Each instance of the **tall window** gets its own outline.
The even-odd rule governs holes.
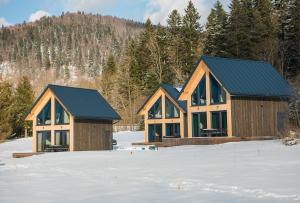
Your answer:
[[[226,93],[224,89],[212,75],[210,75],[211,91],[211,102],[212,104],[219,103],[226,103]]]
[[[193,137],[198,137],[205,136],[205,132],[204,134],[203,129],[206,129],[207,127],[207,113],[205,112],[202,112],[198,113],[194,113],[192,114],[193,124],[192,129],[193,127]]]
[[[166,124],[166,137],[180,137],[180,124],[178,123],[168,123],[170,124]]]
[[[166,118],[176,118],[180,117],[179,110],[167,97],[165,97],[166,99],[165,101],[166,105]]]
[[[55,124],[69,124],[70,120],[69,119],[69,115],[64,109],[60,103],[56,100],[55,101]]]
[[[63,130],[61,131],[55,131],[55,143],[56,145],[69,146],[70,141],[69,139],[70,135],[69,137],[69,131],[65,130],[63,132]]]
[[[51,123],[51,99],[50,99],[45,106],[38,115],[37,118],[37,125],[50,125]]]
[[[204,75],[200,82],[194,91],[191,98],[191,102],[192,106],[194,106],[205,105],[206,103],[206,82],[205,75]]]
[[[148,112],[148,118],[151,119],[155,119],[162,118],[162,101],[161,97],[160,97],[151,108]]]
[[[215,136],[226,136],[227,134],[227,112],[225,111],[220,111],[216,112],[212,112],[212,118],[211,116],[212,122],[212,128],[217,130],[215,134],[217,135]]]

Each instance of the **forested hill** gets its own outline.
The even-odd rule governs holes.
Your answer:
[[[38,21],[31,23],[25,23],[0,29],[0,77],[6,80],[8,79],[12,81],[20,76],[27,75],[35,85],[35,89],[38,91],[47,83],[59,83],[72,84],[87,80],[90,78],[95,78],[100,74],[106,60],[110,54],[114,56],[116,60],[121,56],[129,39],[139,33],[143,28],[143,24],[127,20],[109,16],[93,15],[80,12],[76,13],[67,13],[57,17],[45,17]]]

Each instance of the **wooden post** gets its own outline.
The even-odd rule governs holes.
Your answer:
[[[29,137],[28,136],[28,129],[29,128],[25,127],[25,138]]]

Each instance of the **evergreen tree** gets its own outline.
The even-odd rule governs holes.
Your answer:
[[[200,43],[200,38],[202,31],[202,27],[199,22],[200,18],[200,16],[192,2],[193,1],[189,1],[187,8],[185,10],[185,14],[183,17],[182,29],[185,48],[183,62],[184,60],[183,69],[183,74],[187,77],[192,69],[195,61],[198,56],[198,50],[197,50]]]
[[[212,55],[222,56],[226,56],[225,47],[225,43],[226,33],[225,29],[227,24],[227,15],[221,4],[219,0],[218,0],[212,9],[210,14],[208,17],[206,28],[206,35],[205,48],[204,50],[205,54]]]
[[[167,25],[168,33],[167,31],[168,49],[168,63],[172,71],[175,75],[174,81],[177,85],[184,82],[183,73],[183,57],[185,49],[184,50],[185,46],[183,39],[182,32],[182,20],[180,15],[178,11],[177,10],[173,10],[169,16],[167,20],[168,26]]]
[[[10,83],[6,82],[0,82],[0,140],[4,139],[12,133],[11,122],[10,124],[11,118],[11,107],[13,95],[12,85]]]
[[[103,69],[101,77],[101,86],[102,92],[107,100],[109,101],[113,100],[111,99],[113,88],[114,90],[114,76],[116,69],[116,65],[114,57],[112,54],[110,54],[107,59],[106,63]]]
[[[276,44],[275,25],[272,20],[272,4],[271,0],[255,0],[254,3],[254,22],[253,41],[255,44],[252,51],[252,58],[255,59],[264,60],[273,63],[274,58],[277,58],[273,55],[275,54],[274,52]]]
[[[232,0],[230,7],[231,11],[229,17],[229,22],[226,30],[228,42],[227,43],[228,50],[227,51],[231,56],[241,58],[250,58],[253,45],[253,33],[254,15],[253,4],[252,0]]]
[[[28,122],[25,122],[25,117],[28,112],[33,104],[34,98],[34,94],[33,89],[30,83],[28,78],[24,76],[20,80],[17,87],[13,100],[12,109],[11,115],[12,115],[11,123],[12,123],[13,132],[17,134],[19,136],[24,135],[24,130],[27,125],[28,127]]]

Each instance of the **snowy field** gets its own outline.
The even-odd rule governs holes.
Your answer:
[[[257,141],[205,146],[186,146],[167,148],[159,148],[158,151],[131,149],[129,144],[133,141],[140,141],[144,139],[143,132],[122,132],[114,135],[120,146],[120,151],[72,152],[51,153],[19,159],[11,159],[11,152],[31,151],[31,139],[27,138],[0,144],[0,203],[45,203],[52,202],[65,203],[82,202],[86,203],[103,202],[182,202],[231,202],[300,202],[300,145],[288,147],[284,146],[278,141]]]

